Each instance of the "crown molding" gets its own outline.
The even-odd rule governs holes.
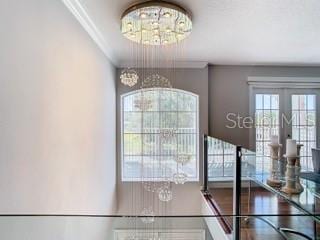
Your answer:
[[[189,68],[202,69],[207,67],[208,66],[208,62],[198,61],[174,61],[170,62],[166,61],[157,61],[155,65],[152,61],[145,63],[141,61],[121,61],[118,65],[119,68],[125,68],[129,67],[136,68]]]
[[[200,69],[208,66],[208,62],[200,61],[177,61],[173,62],[161,61],[157,61],[156,67],[151,61],[146,65],[141,62],[143,61],[119,61],[106,40],[87,12],[80,0],[61,0],[68,9],[74,16],[98,46],[101,50],[106,56],[116,67],[123,68],[129,67],[142,68],[142,67],[147,68],[196,68]]]
[[[117,59],[111,49],[112,49],[107,42],[100,31],[96,26],[92,19],[89,16],[84,7],[80,2],[79,0],[61,0],[78,21],[102,51],[112,63],[117,67],[118,63]]]

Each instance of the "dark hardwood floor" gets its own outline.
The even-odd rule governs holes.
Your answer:
[[[250,195],[247,188],[244,189],[241,195],[241,215],[249,215],[270,214],[274,215],[279,214],[291,215],[298,214],[303,214],[284,200],[276,196],[263,188],[256,187],[251,189]],[[275,226],[289,228],[293,229],[308,235],[313,239],[320,239],[320,226],[313,221],[310,217],[298,216],[269,216],[264,218],[273,223]],[[283,239],[277,232],[264,222],[251,216],[249,219],[242,219],[241,224],[241,240],[277,240]],[[232,215],[232,204],[233,193],[231,188],[215,188],[210,190],[211,196],[217,204],[221,214]],[[305,239],[291,234],[290,239]],[[232,225],[232,218],[227,216],[226,220]]]

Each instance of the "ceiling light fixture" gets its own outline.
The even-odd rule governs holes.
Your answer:
[[[186,38],[192,32],[192,23],[190,15],[185,9],[178,5],[164,1],[158,0],[149,0],[151,1],[142,2],[128,8],[123,14],[121,20],[121,30],[123,35],[130,40],[140,44],[151,45],[165,45],[179,42]],[[166,41],[159,41],[152,38],[156,27],[157,31],[157,39],[166,39]],[[135,32],[135,37],[132,36],[131,32]]]

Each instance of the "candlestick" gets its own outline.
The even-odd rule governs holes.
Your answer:
[[[290,156],[284,155],[286,156],[283,156],[287,158],[286,175],[286,181],[285,186],[280,190],[288,194],[295,194],[299,193],[299,192],[296,187],[296,177],[295,164],[297,156]]]
[[[270,145],[269,143],[271,160],[270,175],[268,179],[267,178],[267,183],[269,186],[276,187],[281,187],[280,174],[280,152],[282,145],[280,144],[271,143]]]
[[[297,151],[298,155],[296,159],[295,166],[296,182],[296,188],[299,193],[303,192],[304,189],[302,185],[301,186],[300,178],[301,168],[300,159],[300,155],[301,149],[303,146],[303,144],[297,144]]]
[[[286,144],[286,156],[290,156],[289,157],[293,156],[297,156],[297,145],[296,140],[291,139],[287,139]]]
[[[276,135],[272,135],[271,138],[271,144],[275,144],[273,145],[278,144],[279,144],[279,137]]]

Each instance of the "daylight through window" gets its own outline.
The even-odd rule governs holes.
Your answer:
[[[157,180],[161,181],[166,180],[175,173],[181,171],[187,173],[189,181],[198,181],[198,141],[199,137],[198,124],[198,96],[192,93],[175,89],[153,88],[151,89],[143,89],[128,93],[121,97],[122,117],[121,115],[122,134],[122,181],[140,181]],[[183,165],[177,163],[177,159],[185,159],[189,160]]]

